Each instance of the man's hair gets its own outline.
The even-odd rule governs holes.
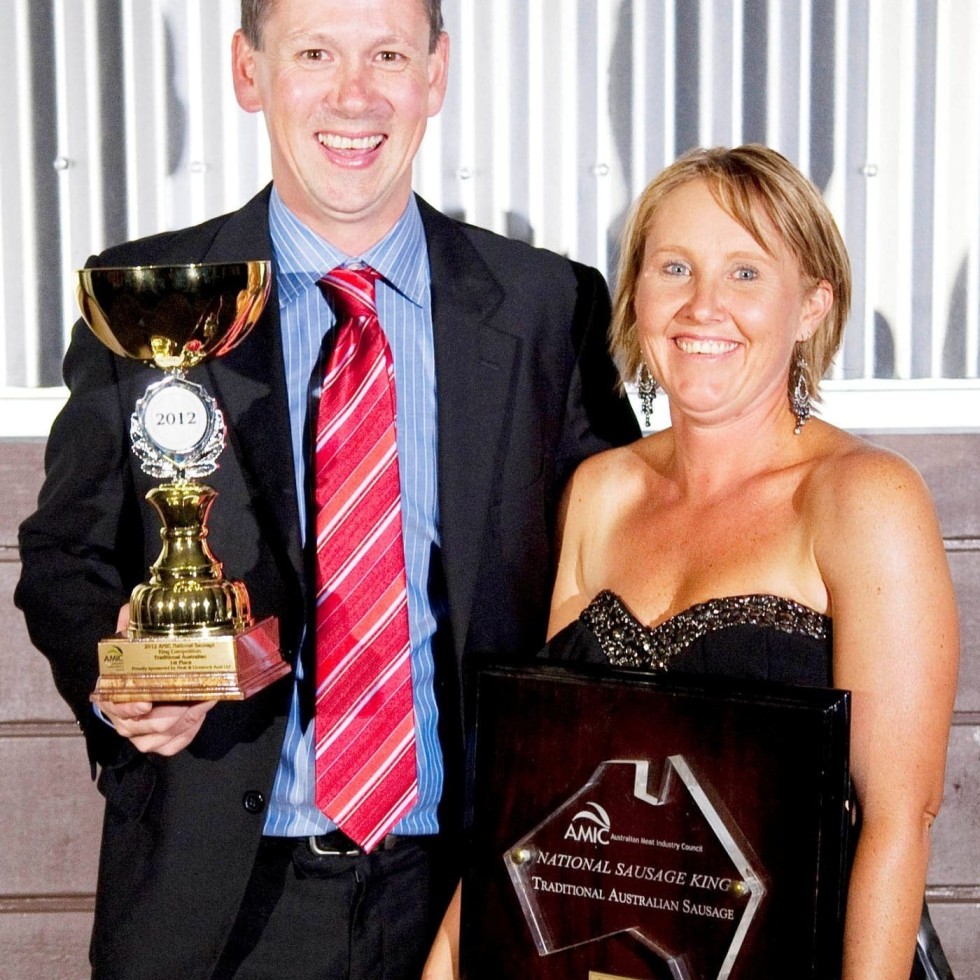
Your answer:
[[[703,181],[724,211],[750,233],[766,252],[772,255],[771,234],[764,224],[767,218],[799,265],[804,290],[811,290],[825,279],[833,289],[833,305],[824,320],[801,348],[807,364],[806,375],[812,397],[818,398],[818,384],[839,348],[851,300],[851,269],[846,249],[834,219],[816,187],[781,154],[765,146],[752,144],[734,148],[697,149],[689,151],[655,177],[637,200],[624,231],[610,334],[610,348],[624,382],[635,380],[642,365],[635,308],[637,287],[643,263],[645,244],[652,223],[668,194],[689,182]]]
[[[277,0],[241,0],[241,28],[252,49],[260,50],[263,44],[262,33],[265,21]],[[441,7],[441,0],[417,0],[423,5],[430,22],[430,53],[434,51],[440,34],[443,30],[444,25]]]

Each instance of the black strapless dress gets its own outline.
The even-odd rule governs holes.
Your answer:
[[[548,657],[573,662],[607,663],[658,672],[665,671],[722,676],[737,679],[760,679],[807,686],[826,687],[832,685],[832,624],[830,618],[789,599],[768,595],[746,595],[713,599],[691,607],[652,628],[640,623],[616,594],[608,590],[600,592],[573,623],[555,637],[548,646]]]
[[[817,687],[832,687],[832,619],[788,598],[762,594],[716,598],[694,605],[651,628],[640,622],[616,593],[606,590],[598,593],[578,617],[550,641],[544,653],[550,659],[581,663],[604,663],[658,672],[722,676],[740,680],[753,679]],[[911,980],[953,980],[953,975],[924,905]]]

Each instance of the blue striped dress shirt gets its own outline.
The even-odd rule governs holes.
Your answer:
[[[334,316],[316,284],[318,279],[332,268],[355,261],[365,262],[382,274],[375,290],[379,319],[392,351],[396,390],[396,422],[408,595],[408,608],[419,783],[418,803],[393,830],[400,834],[431,834],[438,831],[437,808],[442,791],[443,765],[437,730],[438,717],[434,689],[433,639],[438,623],[428,590],[431,552],[439,545],[437,492],[435,367],[430,297],[430,272],[423,226],[414,195],[400,220],[382,240],[362,256],[346,256],[313,232],[287,209],[273,187],[270,206],[270,230],[275,262],[301,533],[306,540],[307,521],[305,432],[311,384],[323,338],[334,326]],[[335,827],[314,803],[314,727],[312,719],[304,730],[299,707],[300,663],[284,742],[265,824],[266,835],[301,836],[326,833]]]

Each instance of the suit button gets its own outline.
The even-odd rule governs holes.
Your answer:
[[[251,790],[244,793],[242,802],[245,810],[250,813],[259,814],[264,811],[266,804],[264,795],[260,791]]]

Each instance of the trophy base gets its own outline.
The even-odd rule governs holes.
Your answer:
[[[278,622],[275,617],[268,617],[237,634],[210,636],[163,636],[132,638],[123,633],[101,641],[98,646],[100,677],[90,698],[94,702],[185,702],[215,700],[244,700],[292,670],[280,656]]]

